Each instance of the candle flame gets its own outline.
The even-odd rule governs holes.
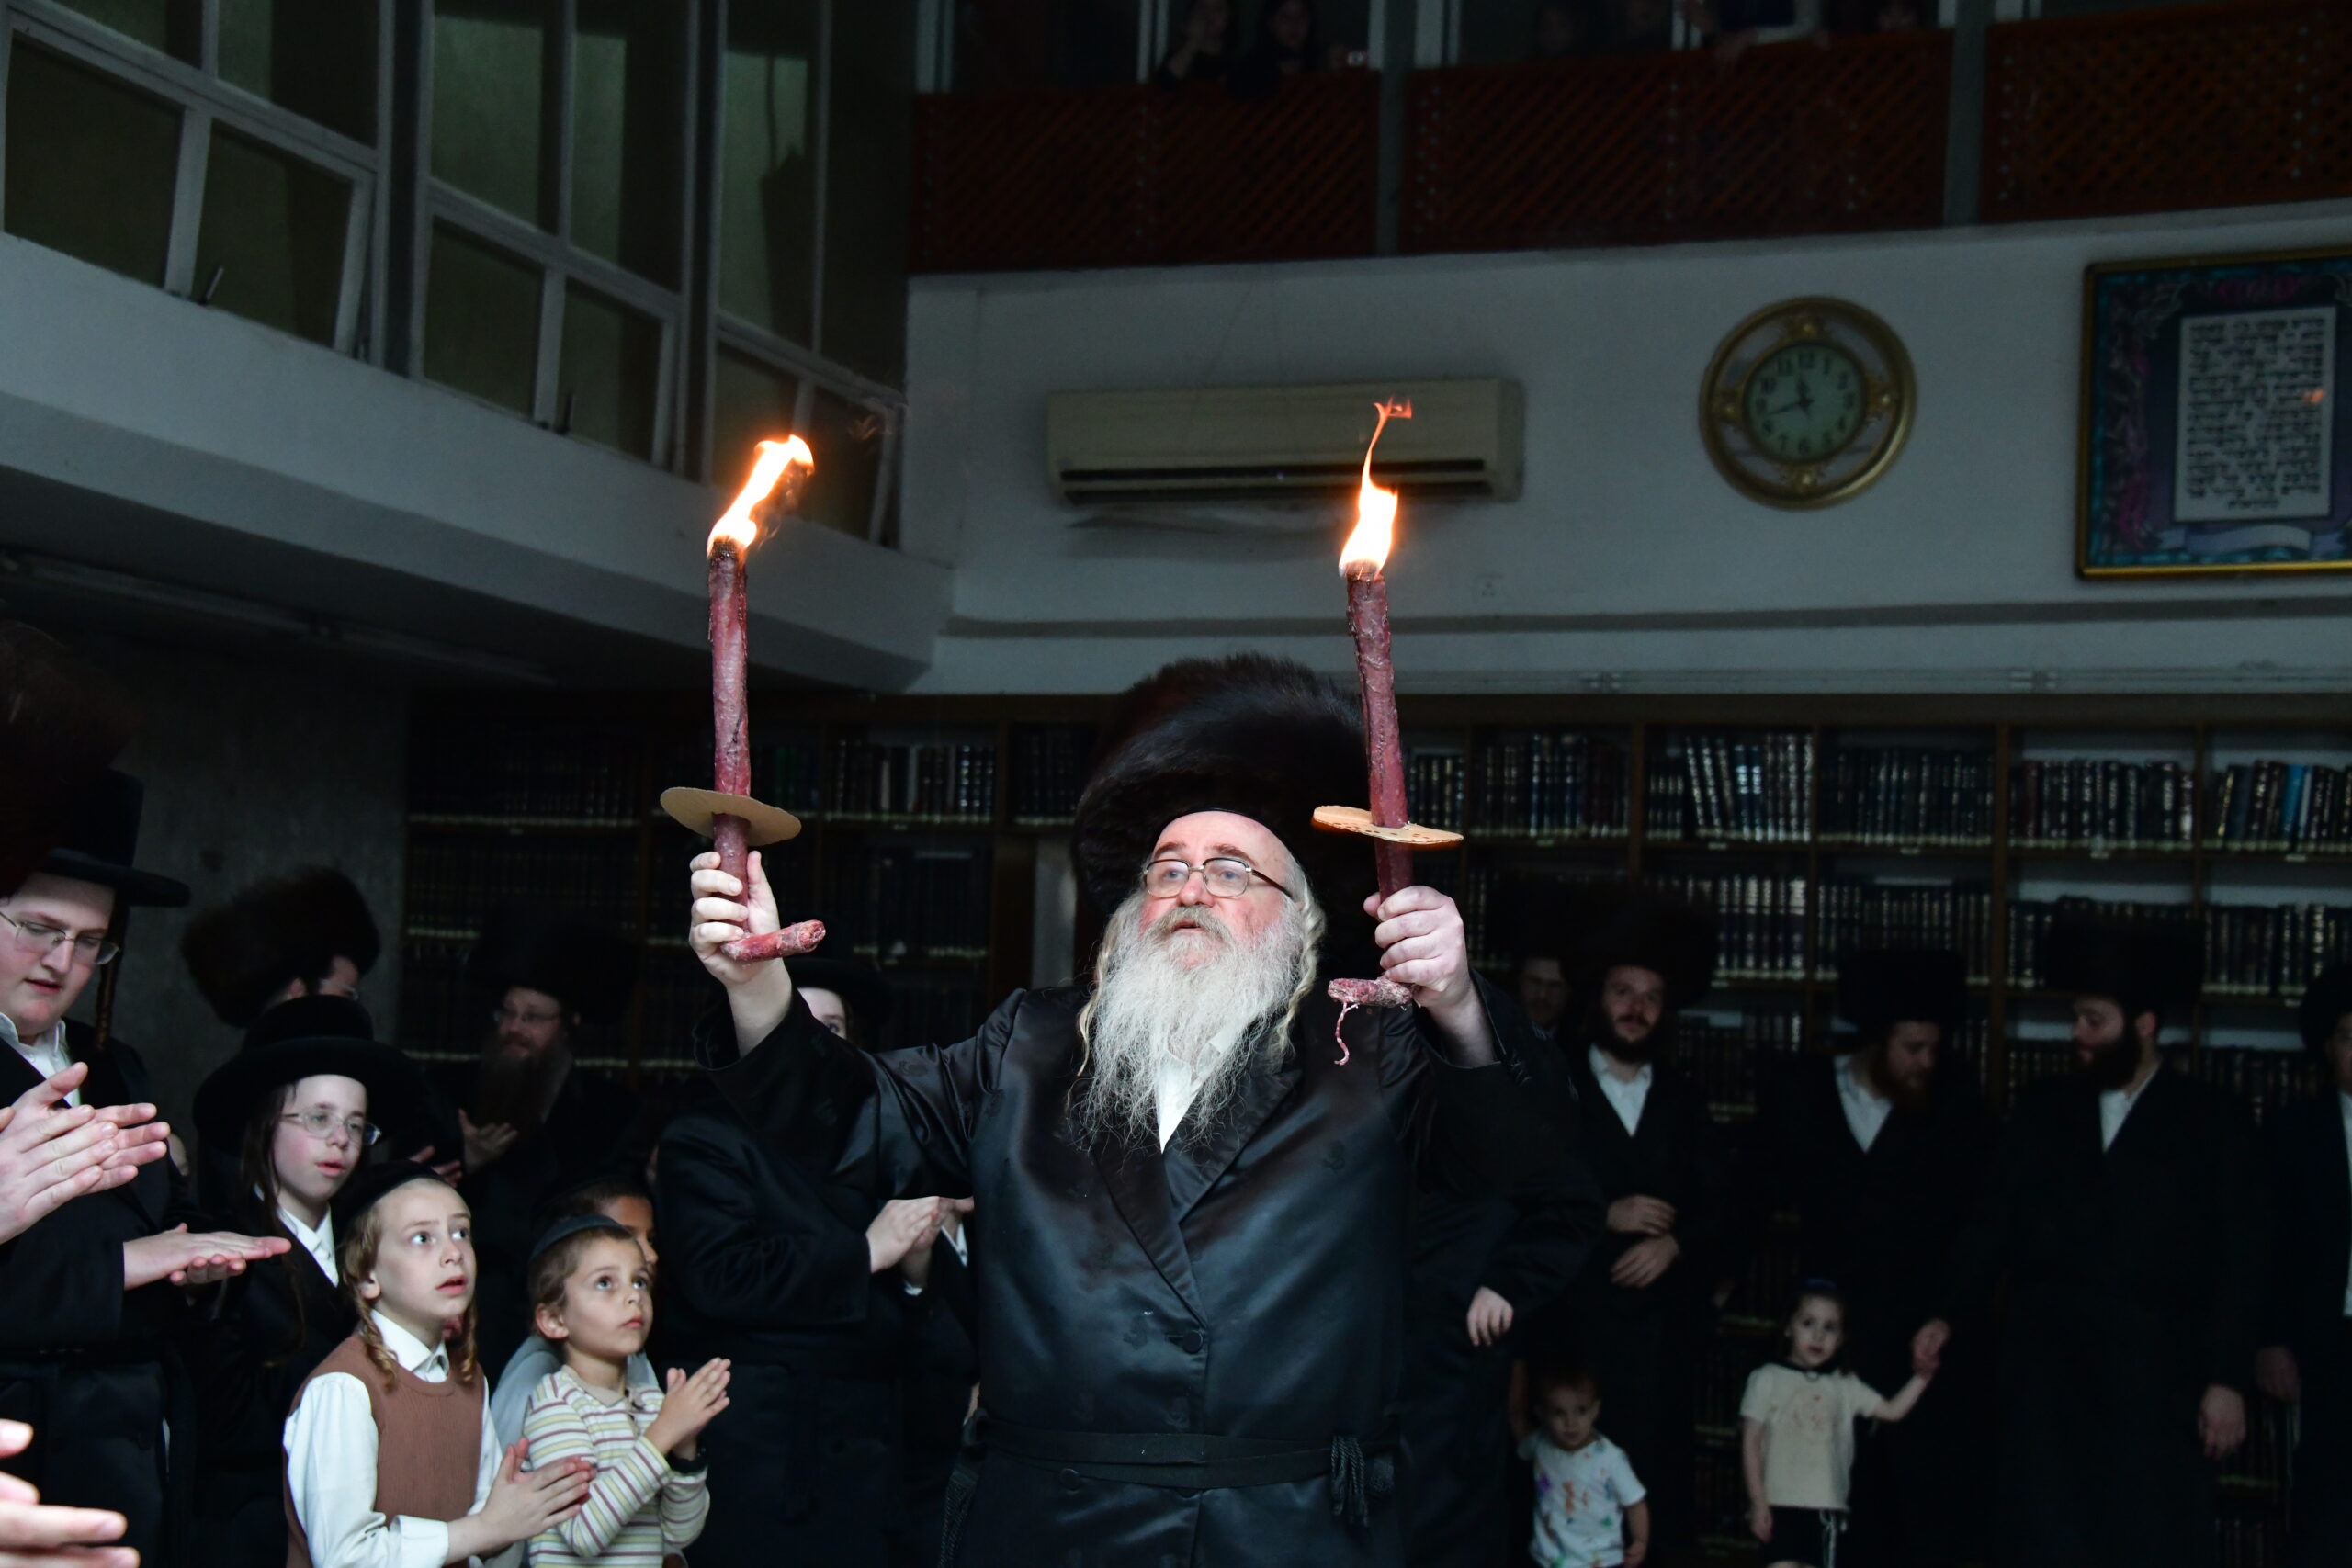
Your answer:
[[[796,434],[784,441],[763,440],[758,443],[753,468],[741,490],[711,531],[706,550],[714,554],[722,544],[733,544],[740,554],[748,552],[758,537],[759,528],[752,513],[786,479],[791,468],[800,468],[803,478],[813,470],[813,455],[805,441]]]
[[[1377,575],[1385,565],[1392,542],[1393,526],[1398,505],[1398,492],[1377,485],[1372,479],[1372,457],[1381,434],[1390,418],[1411,418],[1410,400],[1394,400],[1375,404],[1379,416],[1364,458],[1359,492],[1358,521],[1342,551],[1339,565],[1343,575],[1352,575],[1351,569],[1369,569],[1363,575]]]

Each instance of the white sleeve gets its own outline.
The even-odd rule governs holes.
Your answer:
[[[1621,1507],[1630,1507],[1645,1500],[1646,1493],[1631,1464],[1629,1457],[1620,1448],[1611,1455],[1611,1482],[1616,1500]]]
[[[314,1568],[443,1568],[447,1559],[448,1533],[447,1524],[408,1517],[390,1517],[376,1511],[378,1434],[365,1386],[347,1373],[328,1373],[311,1382],[284,1427],[288,1492],[306,1537]]]
[[[485,1405],[482,1417],[476,1489],[469,1514],[481,1512],[495,1483],[503,1460],[504,1445],[492,1420],[485,1389]],[[480,1563],[482,1568],[521,1568],[528,1543],[526,1540],[517,1541],[500,1551],[482,1558],[469,1559],[469,1562]]]

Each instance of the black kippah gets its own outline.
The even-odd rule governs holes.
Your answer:
[[[533,1264],[552,1248],[568,1238],[589,1232],[608,1232],[618,1237],[635,1240],[633,1234],[616,1222],[600,1213],[566,1216],[552,1223],[532,1247],[526,1263]]]

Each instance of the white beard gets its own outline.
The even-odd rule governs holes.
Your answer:
[[[1251,946],[1236,938],[1214,908],[1172,908],[1147,930],[1138,924],[1139,892],[1113,915],[1098,964],[1095,991],[1080,1021],[1088,1058],[1070,1106],[1072,1130],[1080,1143],[1114,1146],[1147,1138],[1154,1147],[1159,1141],[1159,1088],[1163,1069],[1202,1074],[1185,1123],[1203,1128],[1213,1123],[1256,1066],[1278,1066],[1289,1052],[1289,1022],[1313,978],[1317,920],[1300,912],[1314,908],[1304,895],[1283,921],[1264,931]],[[1170,929],[1179,919],[1195,920],[1202,929],[1178,934]]]

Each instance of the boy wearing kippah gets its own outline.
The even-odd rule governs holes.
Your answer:
[[[628,1229],[598,1214],[559,1220],[534,1248],[530,1275],[537,1331],[561,1350],[564,1365],[537,1383],[523,1423],[535,1464],[584,1457],[597,1467],[586,1503],[577,1514],[532,1539],[528,1562],[558,1568],[654,1568],[697,1540],[707,1516],[708,1497],[697,1441],[706,1426],[728,1405],[729,1362],[715,1359],[690,1376],[679,1369],[670,1371],[667,1392],[629,1385],[627,1366],[643,1349],[653,1322],[650,1269],[639,1241]]]

